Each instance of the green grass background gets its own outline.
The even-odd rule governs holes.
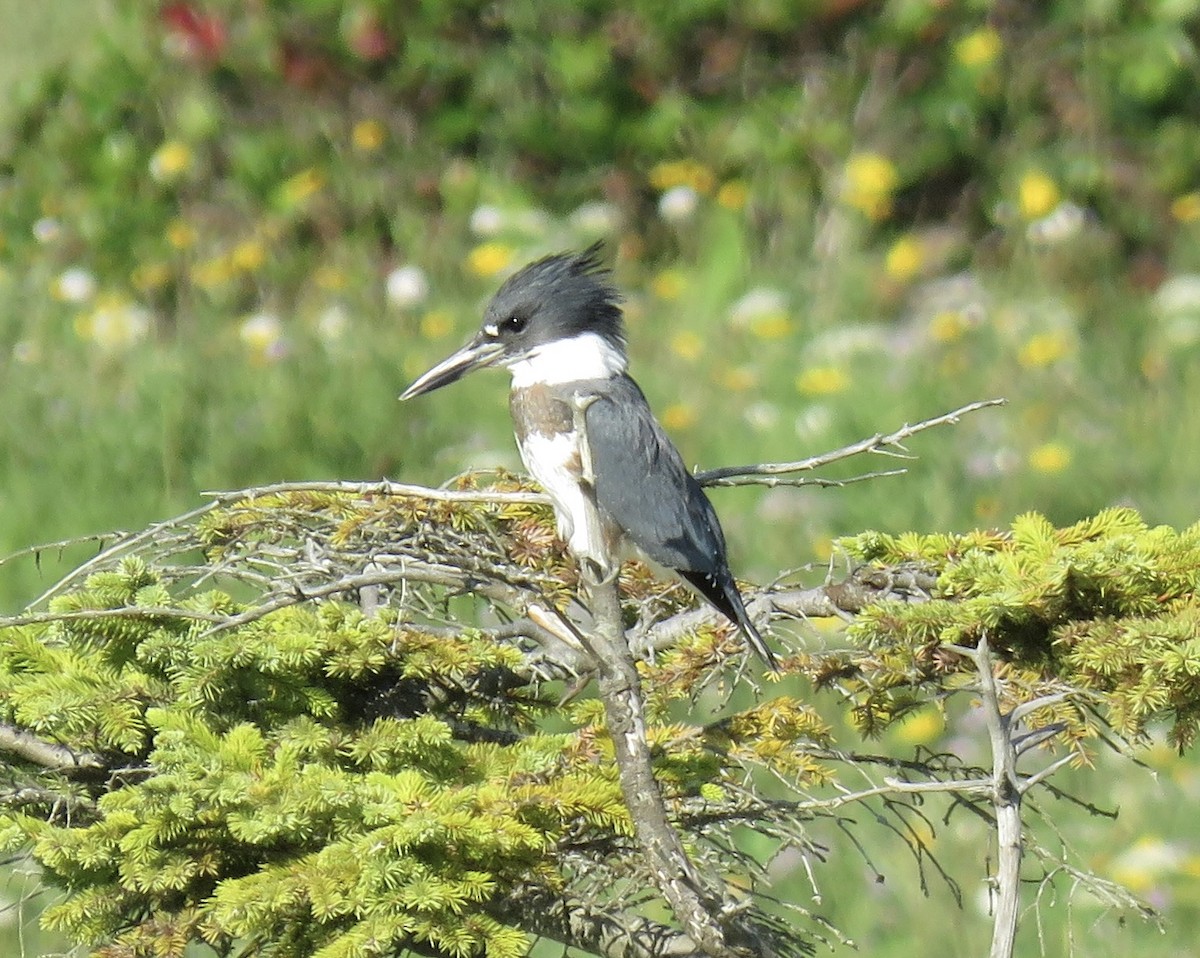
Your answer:
[[[824,562],[831,538],[867,528],[937,530],[997,523],[1034,508],[1063,524],[1112,503],[1132,503],[1152,521],[1182,526],[1197,521],[1196,476],[1200,474],[1200,374],[1189,339],[1169,334],[1150,294],[1108,268],[1112,257],[1018,248],[973,270],[975,300],[987,319],[943,338],[929,333],[936,317],[879,288],[887,282],[885,256],[865,247],[825,260],[814,251],[813,223],[782,221],[765,233],[746,217],[708,200],[693,220],[669,237],[670,254],[654,261],[620,258],[615,277],[629,292],[632,365],[656,409],[668,415],[685,459],[703,466],[799,458],[982,398],[1005,396],[1010,404],[914,439],[908,475],[836,490],[730,490],[714,492],[739,573],[765,581],[781,568]],[[0,248],[0,329],[12,355],[0,356],[0,550],[140,525],[197,505],[201,491],[288,479],[381,477],[437,484],[468,465],[515,465],[501,375],[483,375],[404,407],[394,399],[411,377],[468,336],[496,279],[471,270],[470,255],[480,244],[461,221],[438,226],[413,256],[429,274],[432,296],[417,314],[388,307],[379,274],[348,268],[349,288],[326,303],[268,303],[283,323],[290,350],[276,362],[257,355],[239,332],[247,310],[228,304],[191,304],[187,327],[124,351],[107,351],[77,332],[78,313],[51,294],[54,275],[28,277],[28,264]],[[1047,809],[1086,864],[1132,885],[1164,909],[1165,931],[1111,914],[1061,880],[1025,915],[1018,954],[1185,956],[1200,938],[1200,843],[1194,823],[1200,771],[1194,760],[1154,750],[1147,771],[1111,757],[1065,778],[1079,795],[1121,813],[1116,823],[1053,801]],[[989,929],[983,902],[986,831],[962,815],[943,825],[932,810],[940,862],[962,883],[963,908],[930,869],[927,895],[901,843],[878,827],[872,868],[832,833],[830,861],[817,870],[822,898],[814,910],[829,916],[869,956],[980,954]],[[33,5],[0,0],[0,89],[17,88],[51,64],[89,57],[92,39],[111,9],[79,0]],[[19,865],[0,886],[0,955],[40,955],[66,948],[37,928],[36,878]],[[9,610],[30,599],[93,546],[83,544],[12,562],[0,570],[0,596]],[[546,223],[504,238],[514,261],[589,238],[563,210],[546,212]],[[739,297],[758,286],[783,292],[786,328],[740,326],[729,317]],[[977,748],[981,732],[965,718],[945,733],[917,724],[883,744],[898,749],[935,743]],[[314,332],[318,316],[335,301],[346,309],[349,331],[331,345]],[[513,209],[533,208],[530,198],[493,183],[476,188],[475,199]],[[815,392],[796,383],[805,370],[832,368],[846,378],[846,388]],[[1056,335],[1063,354],[1045,365],[1031,359],[1031,341]],[[1181,242],[1166,265],[1173,275],[1196,268],[1196,250]],[[7,129],[14,99],[0,97],[0,132]],[[802,879],[790,878],[781,893],[811,896]],[[872,459],[866,468],[891,468],[891,459]]]

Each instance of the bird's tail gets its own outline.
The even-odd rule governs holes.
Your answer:
[[[772,671],[779,671],[780,667],[776,657],[752,622],[731,574],[726,570],[724,575],[680,570],[679,574],[699,591],[704,598],[731,621],[737,625],[751,648],[766,664]]]

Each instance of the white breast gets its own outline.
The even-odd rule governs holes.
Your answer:
[[[616,560],[614,553],[620,531],[614,528],[604,528],[601,519],[590,506],[581,485],[581,461],[577,432],[550,435],[530,433],[519,447],[522,460],[530,473],[546,491],[553,503],[558,533],[576,557],[590,559],[603,569],[610,569]]]

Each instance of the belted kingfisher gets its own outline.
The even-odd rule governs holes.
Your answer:
[[[594,563],[606,576],[616,572],[619,545],[626,540],[656,563],[674,570],[741,630],[751,647],[774,670],[779,663],[750,620],[728,565],[724,535],[711,503],[652,413],[642,391],[628,373],[620,293],[608,282],[597,244],[583,252],[552,255],[527,265],[504,283],[485,309],[483,326],[467,344],[418,378],[399,396],[404,401],[452,383],[474,369],[499,365],[511,372],[510,408],[521,459],[552,500],[558,532],[577,559]],[[594,496],[595,510],[587,508],[589,494]]]

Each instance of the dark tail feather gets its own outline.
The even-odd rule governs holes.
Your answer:
[[[732,576],[727,571],[723,576],[693,571],[679,570],[679,574],[699,591],[703,597],[727,618],[738,626],[750,647],[774,671],[779,671],[780,667],[777,659],[751,621]]]

